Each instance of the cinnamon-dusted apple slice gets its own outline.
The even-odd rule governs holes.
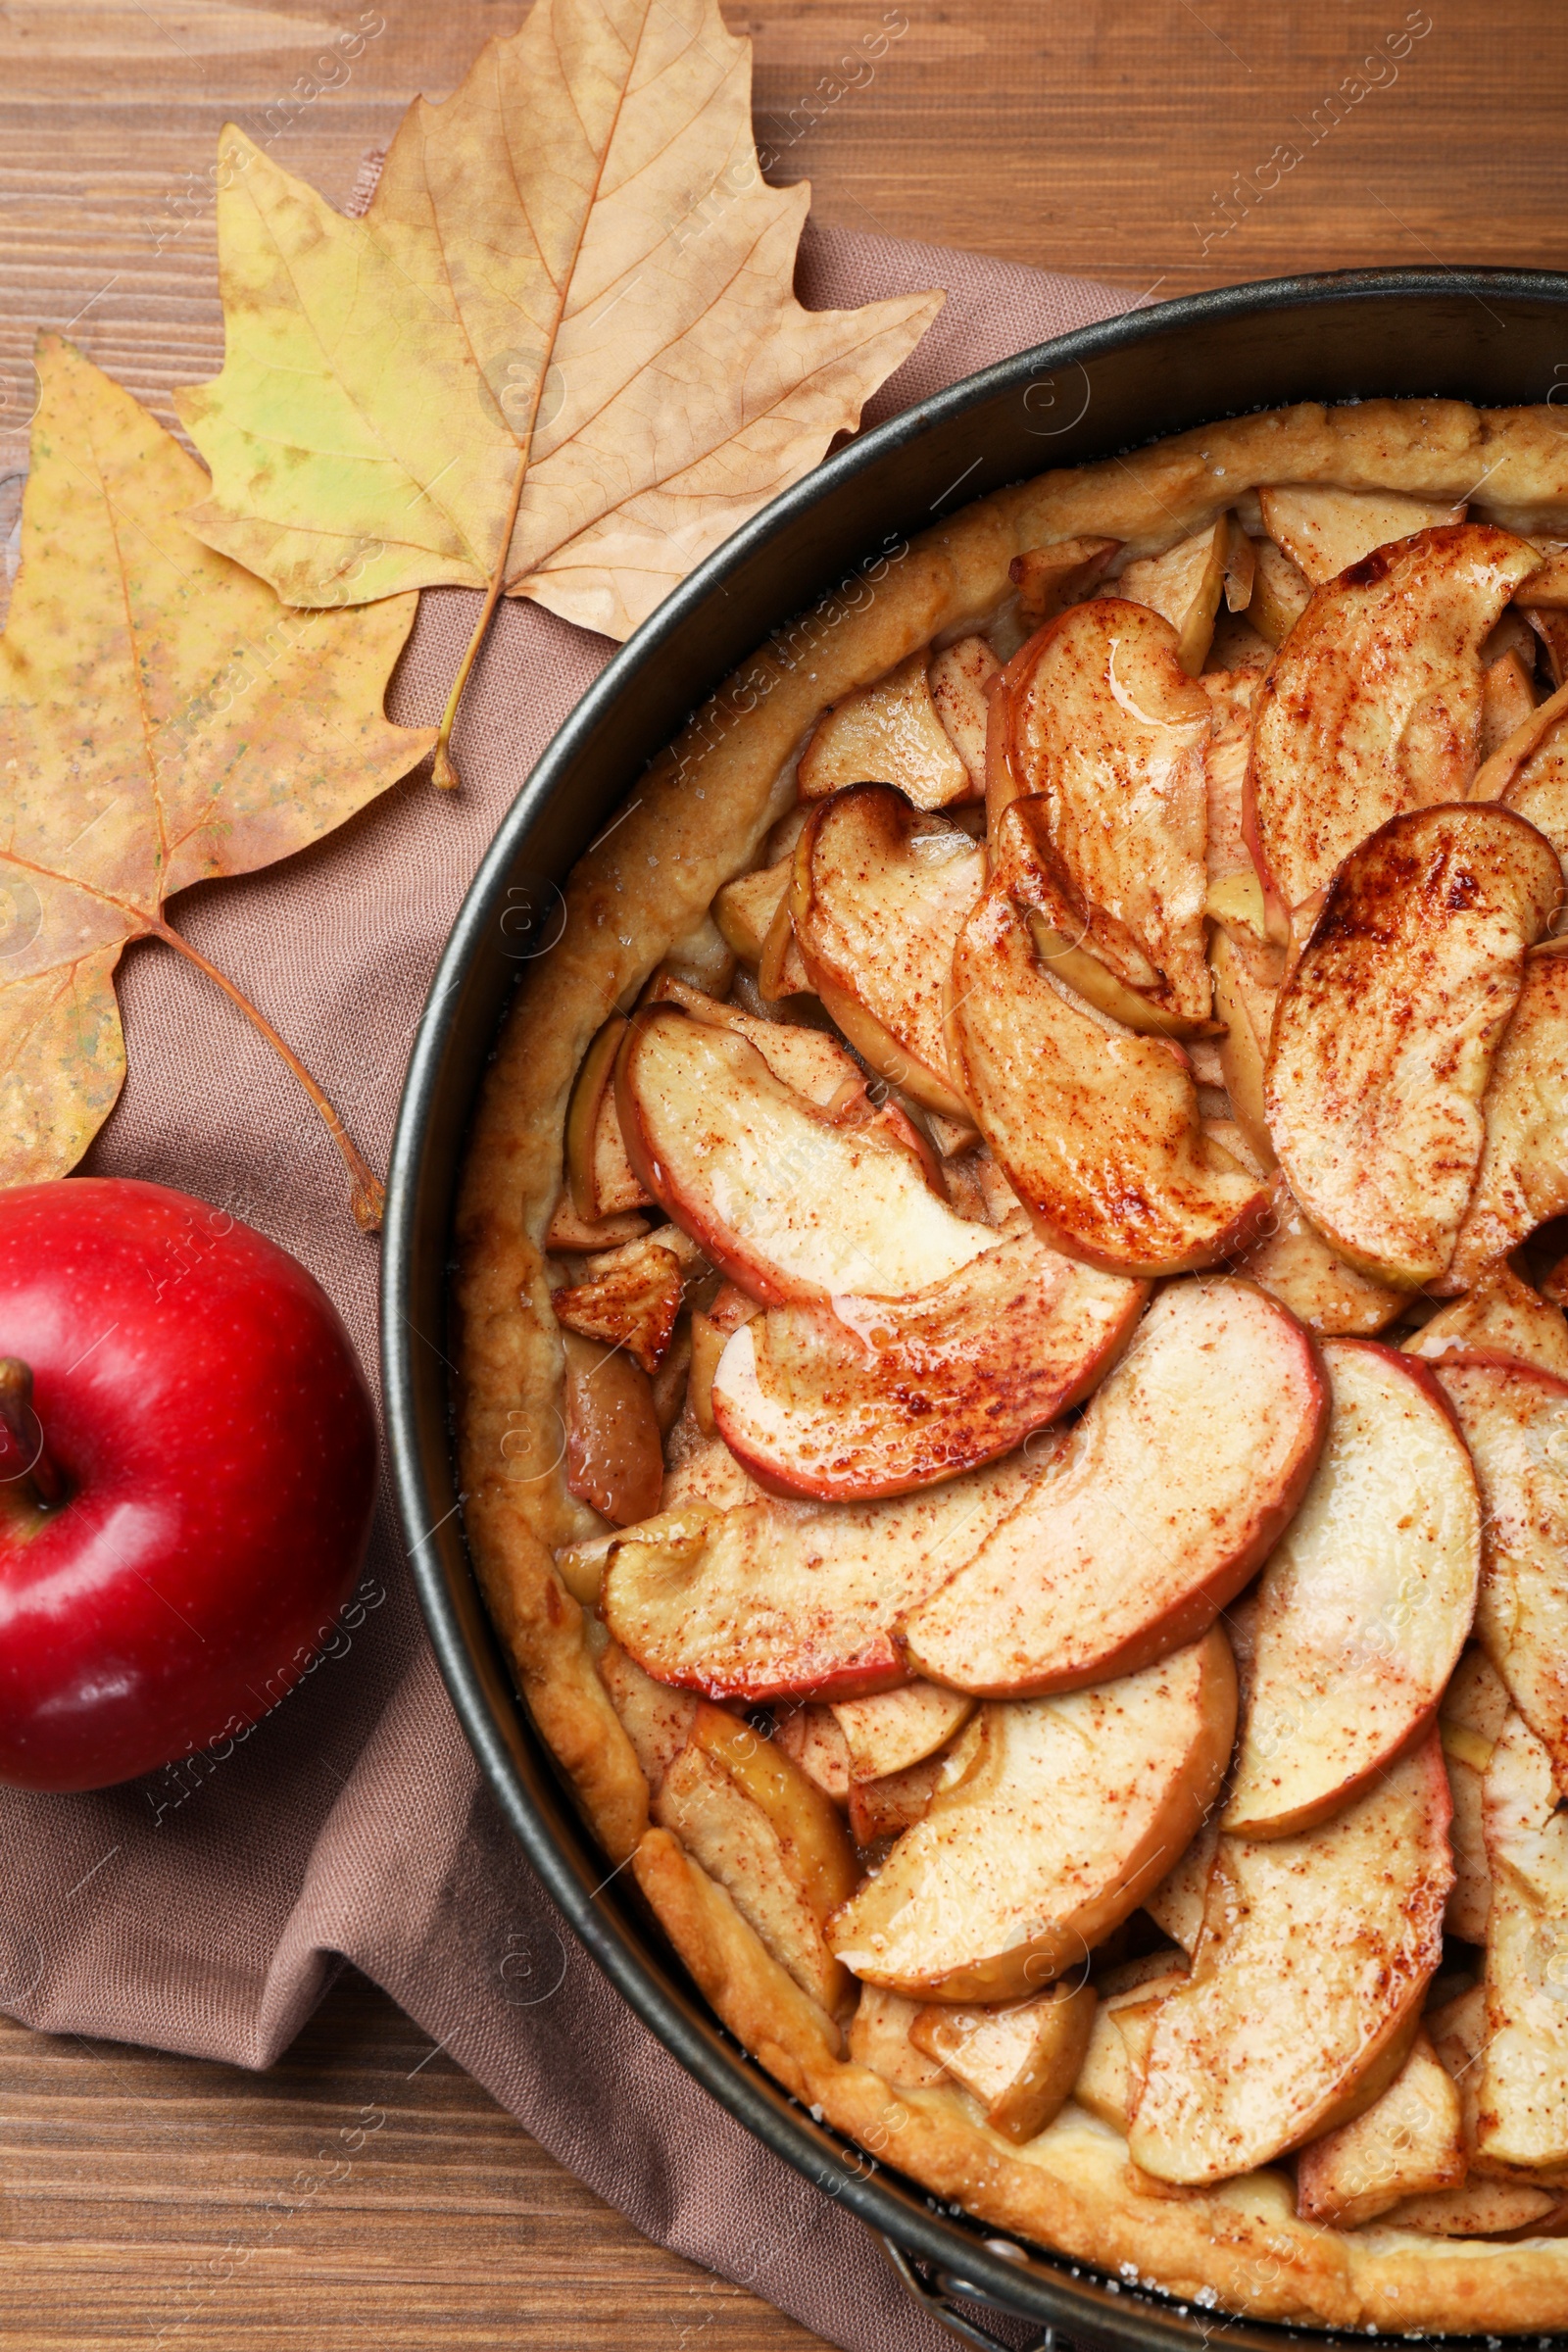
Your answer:
[[[931,810],[977,796],[967,766],[943,724],[931,691],[926,651],[914,653],[877,683],[855,691],[823,714],[800,758],[797,774],[802,799],[817,800],[847,785],[875,780],[895,785],[918,808]]]
[[[881,1987],[867,1984],[860,1986],[858,2000],[847,2034],[848,2055],[852,2063],[872,2069],[894,2087],[924,2088],[943,2086],[949,2080],[945,2068],[909,2040],[909,2029],[921,2006]]]
[[[1476,2156],[1480,2170],[1495,2164],[1533,2174],[1568,2168],[1568,1816],[1559,1811],[1550,1754],[1520,1714],[1514,1713],[1496,1742],[1485,1777],[1482,1806],[1493,1891],[1487,1929],[1486,2028],[1476,2120]]]
[[[1481,1560],[1481,1510],[1469,1455],[1432,1373],[1406,1356],[1367,1341],[1334,1338],[1320,1351],[1332,1394],[1328,1439],[1306,1494],[1258,1580],[1248,1695],[1223,1829],[1253,1838],[1284,1837],[1311,1828],[1342,1808],[1430,1728],[1474,1618]]]
[[[1245,570],[1235,562],[1235,541],[1242,536],[1230,515],[1224,514],[1159,556],[1137,559],[1125,567],[1115,585],[1122,599],[1148,606],[1170,622],[1176,633],[1178,662],[1188,676],[1197,677],[1208,654],[1218,611],[1229,573],[1239,594],[1244,576],[1249,594],[1252,583],[1252,564],[1244,558]],[[1245,593],[1232,609],[1245,610],[1249,598]]]
[[[1322,886],[1358,843],[1397,813],[1463,799],[1476,767],[1482,701],[1480,650],[1515,588],[1541,562],[1529,544],[1488,524],[1461,524],[1425,530],[1373,553],[1316,590],[1268,673],[1261,695],[1247,786],[1249,834],[1261,876],[1285,909],[1298,906]]]
[[[878,1779],[924,1761],[947,1743],[974,1713],[974,1698],[920,1682],[905,1688],[837,1705],[832,1710],[848,1746],[850,1776],[857,1782]]]
[[[824,1925],[858,1878],[852,1842],[833,1803],[776,1744],[762,1740],[743,1719],[699,1701],[684,1749],[669,1763],[652,1808],[655,1821],[677,1835],[688,1852],[726,1891],[771,1953],[805,1989],[832,2013],[844,2009],[854,1989],[824,1940]]]
[[[633,1021],[616,1067],[616,1101],[633,1162],[655,1198],[732,1280],[759,1300],[828,1299],[837,1293],[901,1298],[945,1279],[993,1244],[991,1232],[956,1216],[931,1190],[918,1163],[860,1125],[839,1122],[774,1077],[759,1050],[734,1031],[709,1026],[667,1006],[655,1006]]]
[[[1136,1670],[1200,1635],[1241,1589],[1291,1521],[1316,1464],[1328,1416],[1325,1387],[1312,1344],[1297,1321],[1248,1283],[1222,1279],[1169,1288],[1154,1301],[1126,1356],[1102,1386],[1029,1495],[929,1600],[910,1609],[902,1636],[910,1663],[930,1680],[998,1697],[1066,1690]]]
[[[1042,1241],[1019,1213],[989,1250],[942,1282],[897,1300],[839,1294],[831,1304],[777,1307],[734,1333],[711,1384],[714,1422],[737,1458],[769,1491],[827,1499],[872,1499],[931,1484],[1010,1451],[1090,1394],[1129,1342],[1147,1299],[1149,1286],[1074,1263]]]
[[[1568,1322],[1561,1307],[1544,1298],[1505,1264],[1485,1288],[1450,1300],[1402,1346],[1405,1352],[1433,1361],[1466,1356],[1502,1356],[1568,1379]]]
[[[1283,1174],[1275,1175],[1271,1205],[1261,1236],[1236,1261],[1236,1271],[1247,1276],[1320,1336],[1371,1336],[1381,1332],[1408,1309],[1409,1294],[1376,1283],[1339,1257],[1302,1214]]]
[[[1469,795],[1475,801],[1498,801],[1532,823],[1548,839],[1560,859],[1568,853],[1568,687],[1561,687],[1538,707],[1525,710],[1518,723],[1477,772]]]
[[[942,2063],[948,2075],[981,2103],[991,2128],[1019,2145],[1037,2136],[1062,2108],[1082,2068],[1094,2025],[1096,1994],[1091,1984],[1058,1982],[1029,2000],[1000,2008],[930,2005],[919,2009],[909,2027],[910,2041]]]
[[[1085,1958],[1138,1903],[1197,1827],[1219,1785],[1235,1725],[1235,1671],[1224,1637],[1215,1629],[1198,1642],[1141,1673],[1056,1698],[984,1706],[951,1754],[948,1778],[923,1821],[904,1836],[883,1866],[836,1914],[829,1938],[844,1964],[863,1980],[945,2002],[1019,1999],[1081,1968]]]
[[[1557,1772],[1568,1787],[1568,1381],[1520,1363],[1451,1360],[1437,1366],[1437,1375],[1456,1413],[1475,1465],[1485,1518],[1477,1634],[1522,1716],[1550,1754]]]
[[[1543,932],[1562,894],[1558,861],[1539,833],[1505,809],[1477,806],[1433,808],[1396,817],[1356,848],[1335,876],[1309,939],[1279,997],[1265,1080],[1265,1105],[1271,1137],[1296,1200],[1337,1253],[1389,1287],[1413,1289],[1439,1281],[1449,1266],[1482,1160],[1486,1130],[1480,1106],[1494,1054],[1524,984],[1526,951]]]
[[[773,1740],[842,1811],[848,1808],[850,1789],[850,1758],[848,1744],[831,1709],[818,1703],[807,1703],[782,1710],[774,1726]]]
[[[1099,1986],[1099,1998],[1085,2056],[1072,2091],[1073,2099],[1087,2111],[1124,2134],[1143,2071],[1131,2063],[1130,2039],[1143,2039],[1141,2031],[1158,2003],[1188,1979],[1187,1955],[1166,1951],[1124,1964],[1108,1972]],[[1132,2020],[1130,2036],[1121,2031],[1124,2020]]]
[[[953,1065],[994,1158],[1039,1227],[1073,1254],[1112,1272],[1174,1273],[1215,1263],[1246,1246],[1267,1211],[1268,1189],[1204,1140],[1191,1064],[1176,1045],[1115,1027],[1093,1013],[1056,982],[1038,959],[1030,933],[1002,876],[994,881],[961,932],[955,956],[950,1025]],[[1010,808],[1003,819],[1000,857],[1004,857],[1018,818]]]
[[[863,1850],[899,1837],[925,1817],[942,1775],[945,1759],[935,1756],[877,1778],[851,1782],[849,1796],[850,1825],[857,1843]]]
[[[1491,1898],[1491,1875],[1486,1853],[1483,1814],[1483,1793],[1486,1771],[1510,1710],[1509,1692],[1483,1649],[1478,1644],[1467,1650],[1451,1680],[1440,1712],[1439,1727],[1453,1805],[1450,1838],[1456,1876],[1446,1909],[1446,1928],[1451,1935],[1477,1945],[1484,1944]]]
[[[827,1031],[786,1018],[769,1018],[713,999],[680,980],[661,976],[649,991],[644,1004],[675,1005],[706,1025],[727,1030],[747,1040],[760,1053],[775,1078],[820,1109],[843,1105],[850,1091],[862,1088],[864,1077],[853,1055]]]
[[[1009,662],[994,694],[1005,763],[1018,794],[1041,797],[1043,830],[1036,853],[1053,865],[1068,940],[1088,950],[1118,980],[1175,1018],[1203,1021],[1210,1011],[1201,921],[1205,891],[1203,749],[1212,731],[1208,698],[1179,665],[1176,633],[1163,616],[1116,597],[1071,608],[1036,634]]]
[[[1019,1503],[1043,1471],[1019,1453],[925,1492],[870,1505],[811,1505],[768,1498],[731,1509],[691,1506],[649,1520],[612,1545],[605,1572],[602,1608],[614,1637],[657,1680],[749,1702],[804,1695],[838,1700],[893,1688],[913,1679],[894,1637],[899,1618],[944,1581]]]
[[[1484,1102],[1485,1140],[1471,1199],[1446,1273],[1434,1287],[1442,1294],[1482,1289],[1494,1279],[1507,1253],[1541,1225],[1568,1208],[1568,949],[1552,945],[1527,956],[1518,1002],[1496,1054]]]
[[[1455,2188],[1464,2181],[1469,2164],[1462,2136],[1459,2095],[1424,2031],[1418,2031],[1403,2067],[1380,2097],[1360,2116],[1302,2148],[1297,2167],[1297,2212],[1301,2219],[1351,2230],[1388,2212],[1403,2198]]]
[[[928,1107],[951,1118],[967,1118],[969,1112],[949,1072],[944,1034],[944,992],[957,934],[985,885],[985,853],[959,828],[919,811],[888,785],[871,783],[839,794],[813,811],[796,850],[791,903],[796,938],[808,975],[835,1022],[867,1061]]]
[[[969,773],[974,798],[984,798],[990,691],[1003,666],[983,637],[967,636],[946,647],[931,662],[928,681],[937,714]]]
[[[601,1255],[590,1256],[583,1270],[585,1280],[552,1293],[552,1307],[560,1324],[585,1338],[626,1348],[649,1376],[658,1371],[668,1351],[681,1304],[686,1276],[680,1255],[656,1240],[644,1240]]]
[[[1378,549],[1439,525],[1463,523],[1467,508],[1388,491],[1355,491],[1332,486],[1299,484],[1260,489],[1259,505],[1265,531],[1313,587],[1323,584]]]
[[[1444,1909],[1452,1875],[1447,1840],[1450,1797],[1435,1736],[1326,1823],[1295,1838],[1267,1841],[1225,1837],[1210,1879],[1202,1943],[1192,1977],[1160,2005],[1129,2135],[1132,2161],[1160,2180],[1198,2186],[1247,2173],[1351,2118],[1377,2096],[1402,2065],[1417,2027],[1425,1988],[1441,1961]]]

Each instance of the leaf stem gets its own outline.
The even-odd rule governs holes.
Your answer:
[[[385,1204],[384,1187],[355,1145],[332,1102],[295,1053],[244,993],[162,917],[151,927],[156,935],[215,983],[269,1044],[292,1073],[318,1113],[344,1162],[351,1180],[351,1206],[357,1223],[367,1235],[380,1230]]]
[[[440,720],[432,771],[433,782],[442,789],[457,790],[461,780],[450,752],[450,739],[461,699],[502,595],[514,531],[530,461],[532,426],[521,448],[508,510],[501,535],[499,552],[478,619],[459,668]]]

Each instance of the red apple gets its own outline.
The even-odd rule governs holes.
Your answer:
[[[207,1204],[149,1182],[80,1178],[0,1192],[0,1780],[38,1789],[80,1790],[129,1779],[254,1723],[299,1679],[352,1587],[367,1544],[376,1477],[374,1406],[340,1316],[306,1269],[264,1237]]]

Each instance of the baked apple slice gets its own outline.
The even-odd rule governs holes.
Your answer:
[[[1087,1954],[1126,1917],[1196,1830],[1220,1782],[1236,1719],[1235,1671],[1224,1636],[1214,1629],[1199,1642],[1141,1673],[1054,1699],[986,1705],[960,1738],[926,1818],[903,1837],[880,1870],[838,1911],[829,1937],[843,1963],[863,1980],[931,2001],[1001,2001],[1024,1997],[1083,1966]]]
[[[1388,491],[1355,491],[1328,485],[1300,484],[1262,488],[1258,494],[1264,530],[1313,587],[1324,584],[1376,550],[1439,525],[1463,523],[1467,508]]]
[[[1216,1263],[1245,1247],[1267,1212],[1268,1188],[1204,1139],[1191,1062],[1176,1045],[1117,1027],[1085,1007],[1039,960],[1025,918],[1010,896],[1005,861],[1019,819],[1010,808],[1002,822],[998,873],[961,933],[955,956],[950,1029],[952,1065],[996,1161],[1041,1230],[1075,1256],[1114,1273],[1174,1273]]]
[[[1058,1982],[1029,2000],[1002,2007],[923,2006],[908,2027],[910,2040],[942,2063],[948,2076],[980,2102],[992,2130],[1022,2145],[1042,2132],[1065,2103],[1083,2064],[1094,2025],[1096,1994],[1091,1984]]]
[[[1020,618],[1032,633],[1066,608],[1088,596],[1122,543],[1112,538],[1074,538],[1027,550],[1011,560],[1008,574],[1017,592]]]
[[[1236,1260],[1236,1270],[1254,1282],[1320,1336],[1372,1336],[1384,1330],[1409,1308],[1409,1294],[1376,1283],[1339,1257],[1302,1214],[1283,1174],[1275,1175],[1271,1206],[1260,1237]]]
[[[1451,1360],[1437,1366],[1437,1377],[1453,1407],[1475,1465],[1485,1519],[1477,1634],[1523,1718],[1547,1750],[1563,1785],[1568,1788],[1568,1381],[1522,1363]]]
[[[1137,559],[1126,566],[1115,583],[1119,598],[1147,606],[1170,622],[1176,633],[1176,653],[1182,670],[1196,678],[1208,655],[1220,603],[1232,563],[1234,524],[1229,514],[1224,514],[1158,556]],[[1240,609],[1245,609],[1248,599],[1243,595]]]
[[[733,1508],[684,1507],[645,1522],[610,1547],[601,1606],[614,1638],[656,1680],[749,1703],[793,1697],[851,1698],[893,1688],[913,1679],[894,1635],[901,1616],[938,1587],[1022,1499],[1043,1470],[1019,1453],[930,1490],[879,1503],[817,1505],[767,1498]]]
[[[1437,1282],[1449,1267],[1480,1166],[1487,1130],[1480,1107],[1494,1054],[1524,984],[1526,951],[1543,932],[1562,895],[1561,870],[1543,836],[1508,811],[1493,807],[1449,807],[1397,815],[1356,848],[1335,876],[1314,928],[1279,998],[1263,1092],[1270,1135],[1296,1200],[1337,1252],[1377,1282],[1409,1290]]]
[[[1201,1023],[1210,1011],[1201,918],[1206,888],[1204,748],[1212,731],[1208,698],[1179,665],[1176,632],[1159,613],[1119,598],[1102,598],[1070,609],[1036,634],[1009,662],[992,698],[1013,791],[1042,800],[1036,855],[1051,865],[1070,944],[1084,948],[1118,980],[1169,1016]]]
[[[1485,1137],[1472,1196],[1446,1275],[1435,1287],[1441,1294],[1479,1291],[1495,1279],[1507,1254],[1544,1222],[1568,1209],[1568,951],[1553,945],[1527,956],[1517,1004],[1497,1051],[1484,1102]]]
[[[834,1805],[791,1758],[739,1718],[713,1706],[698,1703],[685,1746],[665,1771],[651,1811],[659,1825],[675,1833],[689,1853],[724,1889],[769,1950],[801,1986],[830,2012],[843,2011],[854,1989],[824,1940],[824,1924],[855,1885],[858,1874],[851,1839]]]
[[[998,1526],[933,1597],[910,1608],[902,1637],[910,1663],[929,1680],[985,1695],[1013,1696],[1072,1689],[1137,1670],[1200,1635],[1272,1548],[1297,1509],[1319,1455],[1328,1415],[1325,1387],[1311,1341],[1296,1320],[1248,1283],[1220,1280],[1170,1287],[1155,1299],[1133,1344],[1011,1518]]]
[[[916,807],[930,810],[978,796],[964,760],[944,726],[929,682],[927,654],[924,649],[912,654],[880,681],[855,691],[824,713],[800,757],[797,773],[801,798],[811,801],[859,782],[878,781],[897,786]]]
[[[1479,770],[1470,791],[1475,801],[1498,801],[1536,826],[1551,844],[1560,860],[1568,852],[1568,687],[1560,688],[1539,707],[1526,710],[1519,723]]]
[[[1432,1361],[1474,1356],[1501,1356],[1568,1379],[1568,1322],[1561,1307],[1540,1296],[1505,1264],[1486,1287],[1459,1297],[1438,1310],[1417,1333],[1403,1343],[1403,1351]]]
[[[901,1300],[839,1295],[831,1304],[777,1307],[733,1333],[711,1385],[714,1423],[747,1471],[770,1491],[828,1499],[870,1499],[926,1486],[1010,1451],[1088,1395],[1126,1348],[1148,1298],[1148,1285],[1076,1264],[1043,1242],[1021,1214],[957,1274]]]
[[[1318,588],[1270,668],[1261,693],[1247,784],[1248,829],[1260,876],[1282,907],[1294,908],[1322,887],[1355,846],[1397,813],[1464,799],[1477,765],[1482,701],[1481,649],[1515,589],[1541,562],[1527,542],[1487,524],[1461,524],[1429,529],[1376,551]]]
[[[1247,1701],[1223,1830],[1256,1838],[1288,1836],[1313,1827],[1341,1808],[1430,1728],[1474,1618],[1481,1560],[1481,1509],[1469,1455],[1432,1373],[1408,1357],[1365,1340],[1330,1339],[1320,1350],[1332,1396],[1327,1442],[1305,1496],[1258,1580]]]
[[[1191,1978],[1160,2003],[1128,2136],[1132,2160],[1157,2180],[1185,2185],[1210,2184],[1251,2170],[1344,2123],[1371,2104],[1402,2066],[1417,2028],[1426,1987],[1441,1961],[1444,1909],[1452,1875],[1447,1839],[1450,1798],[1436,1736],[1379,1779],[1359,1799],[1316,1829],[1283,1840],[1223,1838],[1210,1880],[1202,1941]]]
[[[973,797],[984,799],[990,691],[1003,666],[983,637],[969,635],[946,647],[932,662],[927,681],[938,716],[969,773]]]
[[[1448,1686],[1438,1722],[1454,1810],[1449,1832],[1456,1876],[1445,1916],[1449,1934],[1476,1945],[1484,1944],[1491,1900],[1491,1875],[1486,1853],[1483,1809],[1484,1777],[1512,1706],[1508,1690],[1478,1643],[1466,1650]]]
[[[948,1068],[944,1031],[944,994],[957,934],[985,885],[985,853],[963,830],[919,811],[889,786],[872,782],[841,793],[813,810],[796,850],[791,904],[796,940],[808,977],[833,1019],[868,1063],[931,1109],[956,1120],[969,1115]]]
[[[1479,2170],[1496,2165],[1535,2174],[1568,2167],[1568,1818],[1559,1809],[1550,1754],[1520,1714],[1513,1714],[1497,1740],[1484,1781],[1483,1807],[1493,1892],[1487,1930],[1486,2027],[1476,2119],[1476,2155]]]
[[[1418,2030],[1404,2066],[1383,2093],[1363,2114],[1302,2149],[1297,2166],[1297,2210],[1299,2218],[1342,2229],[1354,2229],[1388,2212],[1403,2198],[1456,2188],[1464,2181],[1469,2165],[1462,2134],[1459,2094],[1423,2030]]]
[[[1254,585],[1246,617],[1267,646],[1278,650],[1311,602],[1312,588],[1301,571],[1273,541],[1266,538],[1254,543]]]
[[[635,1019],[622,1046],[615,1081],[621,1127],[639,1175],[657,1200],[735,1284],[762,1302],[827,1298],[840,1294],[902,1298],[946,1278],[995,1244],[991,1231],[957,1217],[931,1189],[918,1162],[856,1123],[841,1123],[775,1077],[758,1048],[741,1035],[658,1004]]]
[[[975,1699],[919,1682],[904,1688],[837,1705],[832,1710],[846,1742],[851,1776],[857,1782],[877,1780],[921,1762],[946,1745],[974,1713]]]

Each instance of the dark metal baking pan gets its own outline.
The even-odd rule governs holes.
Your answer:
[[[457,919],[431,989],[408,1071],[392,1158],[383,1258],[383,1363],[389,1448],[405,1538],[439,1665],[482,1770],[534,1867],[591,1954],[661,2040],[756,2136],[881,2234],[909,2287],[971,2343],[990,2341],[978,2304],[1033,2319],[1048,2344],[1053,2330],[1122,2352],[1184,2348],[1220,2336],[1238,2352],[1351,2341],[1189,2310],[1044,2253],[1010,2260],[984,2226],[956,2215],[813,2122],[722,2032],[645,1915],[611,1882],[519,1701],[481,1604],[462,1532],[444,1354],[419,1338],[444,1330],[456,1184],[478,1085],[517,975],[553,943],[565,874],[649,762],[732,666],[867,557],[1007,481],[1129,449],[1195,424],[1301,400],[1446,395],[1489,407],[1568,400],[1568,274],[1436,269],[1295,277],[1188,297],[1065,335],[970,377],[848,445],[738,532],[674,592],[612,662],[553,741],[503,822]]]

